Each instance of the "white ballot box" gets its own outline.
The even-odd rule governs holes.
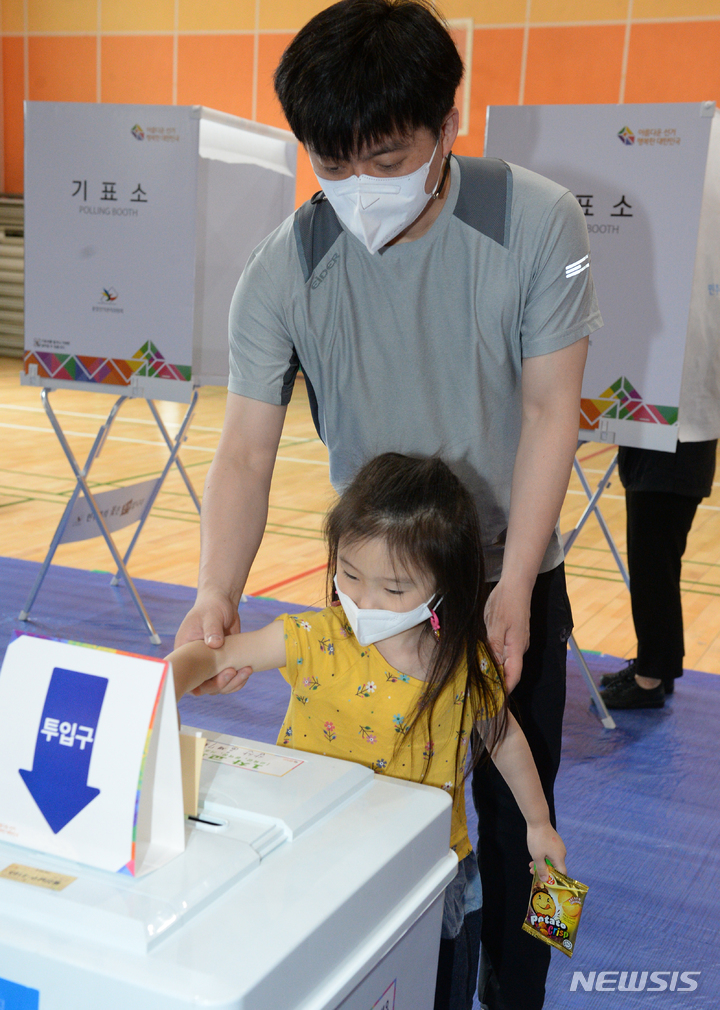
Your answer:
[[[25,103],[25,354],[23,383],[48,387],[77,388],[183,402],[190,401],[193,386],[226,384],[228,372],[227,318],[233,290],[252,250],[294,210],[297,142],[291,133],[202,107],[43,102]]]
[[[186,820],[186,851],[142,877],[110,873],[5,842],[0,842],[0,1004],[7,1010],[172,1010],[200,1006],[229,1010],[432,1010],[444,890],[455,874],[457,861],[449,846],[451,800],[443,791],[376,775],[361,765],[207,732],[208,744],[202,764],[198,820]]]

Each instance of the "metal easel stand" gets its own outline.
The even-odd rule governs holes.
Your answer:
[[[121,577],[128,589],[149,634],[151,643],[158,645],[161,641],[147,612],[126,566],[149,512],[166,477],[173,465],[178,467],[196,508],[200,511],[200,504],[189,477],[178,456],[179,451],[187,436],[187,432],[198,398],[198,390],[194,389],[191,401],[175,440],[171,439],[153,401],[147,402],[170,452],[169,458],[144,508],[136,531],[124,559],[120,555],[88,485],[87,480],[90,469],[102,450],[118,412],[128,397],[123,395],[117,399],[96,436],[84,466],[80,467],[70,447],[49,401],[50,388],[42,388],[41,399],[47,415],[74,474],[76,481],[75,487],[62,515],[42,566],[23,609],[19,615],[19,620],[27,622],[32,607],[38,594],[58,546],[62,541],[74,505],[80,493],[84,494],[94,518],[115,562],[117,571],[110,584],[117,585]]]
[[[617,465],[618,456],[617,452],[593,492],[576,456],[573,465],[588,500],[588,504],[574,528],[563,537],[566,557],[588,519],[594,514],[607,541],[617,566],[628,589],[630,588],[629,575],[605,520],[599,508],[599,502]],[[575,636],[571,635],[569,641],[570,648],[585,678],[603,726],[609,729],[615,729],[616,725],[605,704],[596,686],[582,652],[576,641]],[[585,443],[580,442],[578,448]]]
[[[115,586],[119,584],[121,577],[127,579],[125,568],[127,564],[164,481],[173,465],[177,467],[198,513],[201,513],[201,505],[189,476],[178,454],[185,440],[197,404],[199,392],[195,387],[190,403],[175,439],[172,441],[153,400],[146,401],[167,446],[171,453],[161,474],[146,502],[137,527],[123,559],[122,565],[111,580],[111,585]]]
[[[588,500],[588,504],[576,525],[564,538],[565,553],[567,554],[574,543],[590,515],[595,514],[602,531],[607,541],[619,571],[629,591],[630,587],[629,575],[616,545],[599,507],[599,501],[603,493],[609,485],[610,479],[617,465],[618,457],[617,452],[597,485],[597,489],[593,492],[576,456],[573,465]]]

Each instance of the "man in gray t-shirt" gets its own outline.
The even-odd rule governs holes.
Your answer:
[[[601,325],[589,268],[588,240],[582,213],[570,193],[548,180],[500,161],[451,157],[459,119],[453,100],[463,67],[447,29],[422,0],[343,0],[314,17],[288,46],[274,79],[290,127],[307,149],[322,190],[256,249],[237,287],[230,318],[231,379],[225,424],[203,497],[201,565],[197,601],[178,633],[177,643],[202,638],[214,648],[239,627],[237,604],[264,530],[270,481],[286,409],[299,363],[308,381],[316,426],[329,448],[332,481],[339,490],[364,461],[384,451],[442,455],[472,490],[479,506],[488,579],[492,587],[486,609],[488,634],[537,765],[552,816],[552,788],[559,763],[567,637],[572,625],[556,526],[576,448],[580,390],[589,334]],[[550,950],[520,930],[529,892],[524,818],[490,762],[474,774],[473,792],[480,819],[480,866],[486,900],[480,994],[491,1010],[540,1010]],[[475,983],[480,912],[471,913],[457,936],[441,941],[440,973],[452,1010],[470,1010]],[[226,692],[242,686],[249,672],[224,671],[205,689]]]
[[[340,491],[365,462],[384,451],[442,455],[476,497],[484,537],[486,576],[490,582],[499,579],[510,511],[512,475],[522,428],[522,362],[569,347],[601,324],[590,273],[587,228],[577,201],[566,189],[538,175],[500,161],[451,158],[446,194],[432,227],[417,241],[395,243],[370,256],[364,244],[342,225],[331,205],[321,194],[285,222],[254,251],[238,285],[230,312],[230,392],[283,407],[289,402],[299,362],[313,392],[316,426],[330,452],[330,482]],[[554,533],[542,556],[541,573],[554,568],[564,560],[558,537]]]

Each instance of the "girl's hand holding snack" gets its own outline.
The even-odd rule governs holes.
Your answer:
[[[548,863],[562,873],[566,873],[565,859],[566,853],[566,848],[562,840],[548,820],[540,824],[528,824],[527,835],[528,849],[532,858],[530,864],[530,874],[536,870],[539,877],[543,882],[547,881],[550,873]]]

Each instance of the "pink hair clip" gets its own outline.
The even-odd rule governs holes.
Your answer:
[[[431,610],[430,613],[430,621],[431,627],[436,637],[439,638],[440,624],[439,620],[435,611]]]

